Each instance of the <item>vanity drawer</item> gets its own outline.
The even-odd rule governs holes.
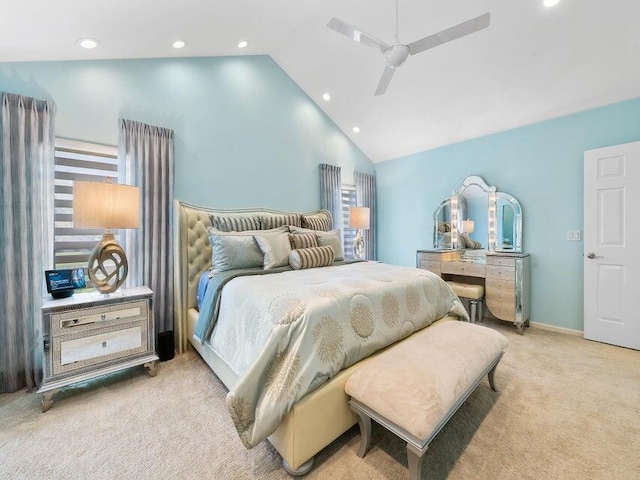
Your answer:
[[[515,321],[515,302],[491,301],[487,298],[486,304],[492,314],[496,317],[503,320],[511,321]]]
[[[515,283],[514,279],[506,279],[486,278],[486,284],[487,295],[491,295],[491,293],[512,292],[515,296]]]
[[[434,273],[439,274],[440,274],[441,270],[441,262],[437,261],[422,261],[419,267],[419,268],[428,270]]]
[[[467,262],[441,262],[440,269],[441,273],[453,274],[458,275],[464,275],[478,277],[485,277],[485,264],[478,264]]]
[[[512,304],[515,303],[516,293],[514,288],[500,289],[491,288],[488,284],[487,286],[485,296],[493,302],[502,303],[508,303]]]
[[[487,265],[503,266],[507,266],[514,267],[516,262],[516,258],[490,255],[487,255],[486,258]]]
[[[514,281],[515,277],[515,268],[512,266],[506,266],[486,265],[486,279],[492,279],[509,280]]]

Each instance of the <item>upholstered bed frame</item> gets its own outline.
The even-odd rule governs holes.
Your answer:
[[[178,351],[181,353],[192,346],[202,357],[227,388],[232,388],[238,377],[214,352],[207,344],[202,344],[192,337],[198,314],[196,297],[199,278],[211,265],[211,247],[208,240],[207,227],[211,225],[210,215],[254,216],[264,214],[287,214],[291,213],[267,209],[222,210],[200,207],[174,200],[174,224],[175,228],[174,249],[174,318]],[[341,372],[321,387],[306,396],[294,406],[275,432],[269,437],[269,441],[283,457],[283,466],[292,475],[303,475],[312,467],[314,455],[337,438],[357,422],[356,417],[350,409],[344,389],[345,384],[351,374],[374,357],[370,357]]]

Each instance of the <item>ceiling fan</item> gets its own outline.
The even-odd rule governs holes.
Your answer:
[[[406,45],[399,42],[398,35],[398,0],[396,0],[395,45],[389,45],[345,22],[335,17],[328,22],[327,27],[350,38],[355,41],[380,51],[383,55],[386,65],[374,95],[381,95],[385,93],[396,69],[404,64],[409,55],[415,55],[419,53],[484,29],[490,25],[490,13],[486,13],[459,24]]]

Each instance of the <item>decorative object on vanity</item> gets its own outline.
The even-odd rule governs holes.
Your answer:
[[[350,228],[358,230],[354,242],[354,257],[358,259],[364,259],[366,255],[365,246],[362,230],[368,230],[370,225],[370,209],[367,207],[350,207]]]
[[[496,318],[515,323],[518,333],[522,334],[529,320],[530,312],[530,255],[521,253],[495,252],[489,255],[485,251],[471,250],[462,251],[460,250],[435,249],[417,251],[416,267],[428,270],[440,276],[447,281],[469,283],[484,284],[484,297],[487,308]]]
[[[374,37],[335,17],[330,20],[327,27],[346,36],[350,39],[375,49],[383,55],[386,65],[374,95],[381,95],[385,93],[396,69],[404,64],[408,57],[476,32],[486,28],[490,25],[490,13],[487,13],[418,40],[408,44],[401,44],[398,35],[398,0],[396,0],[394,45],[388,45]]]
[[[85,276],[83,268],[76,268],[74,269],[50,270],[45,271],[45,279],[48,293],[54,298],[65,298],[73,295],[75,289],[79,289],[86,288]]]
[[[106,183],[78,181],[74,182],[74,200],[73,204],[74,226],[84,228],[105,228],[106,232],[90,256],[88,268],[89,277],[94,287],[104,294],[115,292],[124,282],[128,273],[128,262],[124,250],[116,241],[111,229],[125,229],[138,228],[140,224],[140,189],[134,186],[112,183],[109,177]]]
[[[42,308],[43,354],[42,362],[43,378],[38,393],[43,393],[42,406],[43,413],[52,406],[52,397],[59,388],[134,366],[143,365],[148,368],[151,376],[156,376],[155,332],[152,307],[152,291],[145,286],[122,290],[122,295],[112,297],[100,295],[94,292],[82,293],[70,298],[47,301]]]
[[[522,209],[517,199],[508,193],[497,191],[497,187],[487,184],[483,178],[477,175],[466,177],[461,186],[449,197],[443,200],[434,212],[433,229],[433,247],[447,249],[486,248],[490,251],[522,252]]]
[[[361,439],[358,457],[365,457],[371,443],[371,418],[407,442],[409,480],[420,480],[422,462],[429,444],[475,389],[487,374],[491,390],[496,391],[494,380],[495,370],[508,344],[506,337],[497,331],[461,322],[445,322],[423,330],[404,343],[403,349],[391,348],[382,353],[354,373],[346,382],[345,392],[352,397],[349,402],[352,410],[358,415]]]

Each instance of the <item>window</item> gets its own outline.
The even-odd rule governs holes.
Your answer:
[[[86,229],[74,228],[73,221],[73,182],[77,180],[103,182],[110,176],[117,182],[118,176],[117,148],[109,146],[60,139],[56,139],[55,153],[54,184],[54,269],[64,269],[80,267],[86,268],[90,254],[101,238],[104,231],[100,229]],[[117,242],[118,240],[118,231],[113,231]]]
[[[349,228],[350,216],[350,208],[356,206],[356,192],[354,186],[346,185],[342,185],[342,199],[343,221],[343,230],[344,244],[343,246],[345,257],[349,257],[353,258],[353,247],[357,230]]]

